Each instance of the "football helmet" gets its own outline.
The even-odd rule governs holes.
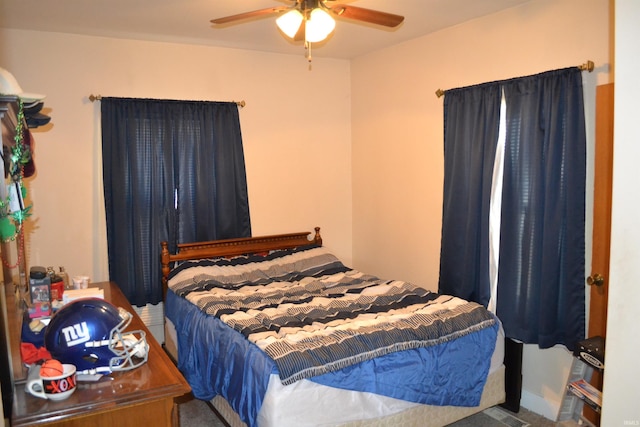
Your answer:
[[[141,330],[124,332],[132,320],[132,314],[121,308],[117,308],[105,300],[97,298],[84,298],[67,303],[55,313],[46,329],[44,340],[45,346],[53,358],[61,362],[75,365],[78,374],[102,374],[133,369],[139,367],[147,361],[149,347],[146,341],[146,333]]]

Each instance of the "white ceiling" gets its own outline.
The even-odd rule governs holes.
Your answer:
[[[0,27],[121,38],[210,45],[291,54],[304,55],[304,48],[301,42],[295,43],[288,41],[276,28],[274,15],[221,27],[209,23],[212,19],[265,8],[292,5],[294,1],[278,0],[0,0]],[[334,34],[322,45],[313,45],[313,56],[349,59],[479,17],[534,0],[344,0],[340,3],[402,15],[406,19],[400,26],[392,30],[382,27],[339,18]]]

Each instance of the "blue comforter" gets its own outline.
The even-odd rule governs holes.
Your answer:
[[[318,247],[299,251],[283,251],[263,257],[185,263],[172,273],[166,303],[166,314],[176,327],[179,352],[179,367],[189,382],[196,397],[208,400],[219,394],[225,398],[248,425],[254,425],[271,373],[278,374],[287,381],[303,378],[325,385],[353,390],[366,391],[419,403],[438,405],[477,406],[486,380],[498,329],[497,321],[482,307],[426,291],[402,282],[387,282],[351,271]],[[343,351],[356,348],[357,352],[351,357],[343,357]],[[416,319],[426,320],[433,328],[415,324]],[[399,332],[389,326],[396,321],[403,322]],[[327,355],[317,350],[327,346],[335,348]],[[371,329],[376,323],[388,332],[380,333]],[[327,331],[327,323],[338,331]],[[389,339],[398,340],[399,344],[390,344]],[[446,302],[441,307],[433,301]],[[345,335],[343,331],[351,328],[352,332]],[[353,329],[361,329],[362,333],[353,333]],[[300,309],[310,303],[312,308]],[[304,333],[303,339],[294,335]],[[353,328],[351,322],[360,322]]]

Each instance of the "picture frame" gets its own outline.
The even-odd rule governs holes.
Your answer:
[[[50,285],[46,283],[41,283],[33,284],[33,282],[30,286],[30,292],[31,300],[32,304],[43,303],[50,303]]]

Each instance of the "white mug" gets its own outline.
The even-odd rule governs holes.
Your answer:
[[[26,386],[26,391],[32,395],[40,398],[58,401],[68,398],[76,390],[76,367],[71,364],[63,364],[63,374],[58,376],[44,378],[40,376],[40,366],[34,368],[29,374]]]
[[[74,276],[72,279],[74,289],[84,289],[88,288],[89,282],[89,276],[80,275],[78,276]]]

